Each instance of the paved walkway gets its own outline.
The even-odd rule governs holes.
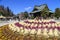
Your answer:
[[[11,24],[12,23],[19,22],[16,20],[17,21],[13,20],[11,21],[0,21],[0,27],[4,25]]]

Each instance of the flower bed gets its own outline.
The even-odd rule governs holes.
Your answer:
[[[24,22],[17,22],[17,23],[8,24],[8,25],[4,26],[2,28],[0,28],[0,38],[5,40],[5,39],[7,40],[10,39],[10,40],[19,40],[19,39],[25,40],[25,39],[28,39],[29,40],[29,39],[32,40],[32,39],[34,40],[35,39],[38,40],[38,39],[40,40],[40,39],[43,40],[43,39],[52,39],[53,40],[53,39],[57,39],[58,40],[60,36],[60,23],[59,22],[55,22],[55,21],[30,21],[28,20],[28,21],[24,21]],[[28,38],[28,37],[30,37]],[[35,37],[37,37],[35,38]],[[39,38],[41,38],[39,39]]]
[[[38,29],[36,30],[41,29],[47,28],[48,29],[53,29],[54,31],[55,28],[59,30],[60,30],[60,25],[54,21],[44,22],[33,22],[25,21],[21,24],[22,23],[16,23],[14,24],[18,27],[28,28],[33,29]],[[27,24],[27,25],[26,26],[26,24]]]

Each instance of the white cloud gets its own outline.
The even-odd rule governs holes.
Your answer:
[[[33,7],[29,7],[25,8],[25,10],[28,10],[32,8]]]

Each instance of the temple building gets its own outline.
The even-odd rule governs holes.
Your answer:
[[[41,17],[46,17],[46,16],[50,17],[52,14],[52,13],[49,9],[47,5],[48,4],[44,4],[37,6],[38,5],[34,6],[34,7],[33,11],[29,14],[32,14],[30,15],[35,17],[34,18],[38,16]]]

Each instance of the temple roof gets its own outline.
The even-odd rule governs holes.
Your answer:
[[[34,13],[39,12],[43,10],[44,10],[45,6],[46,7],[48,8],[46,4],[42,4],[44,5],[37,6],[36,5],[31,13]]]
[[[44,5],[36,6],[35,7],[36,9],[41,11],[42,10],[46,7],[46,4],[42,4]]]
[[[42,10],[39,10],[31,12],[32,13],[40,12]]]

